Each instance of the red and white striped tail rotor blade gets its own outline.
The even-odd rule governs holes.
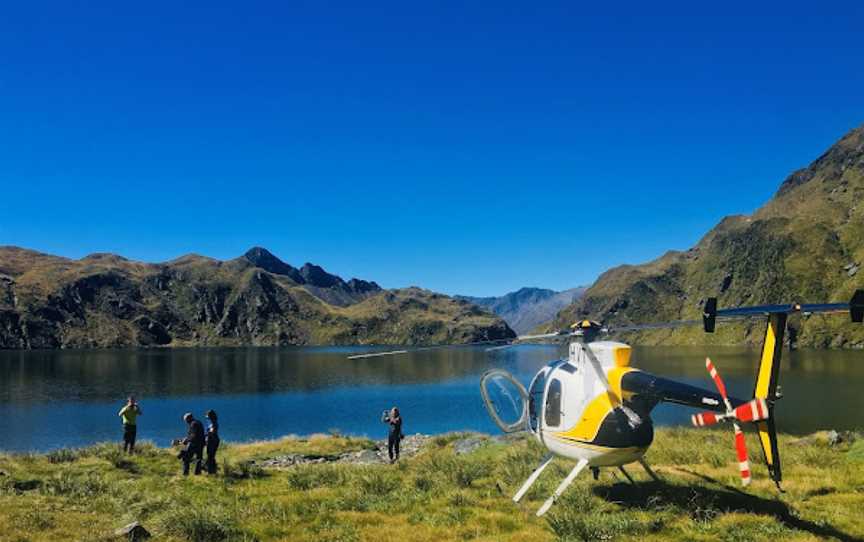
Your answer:
[[[709,426],[717,424],[720,420],[716,413],[708,411],[693,415],[691,417],[692,424],[697,427],[702,427]]]
[[[736,451],[742,483],[743,487],[749,485],[751,477],[749,462],[744,435],[737,423],[734,423]]]
[[[724,401],[727,400],[727,394],[725,385],[722,379],[716,369],[710,358],[706,358],[706,367],[714,382],[721,396],[723,397]]]
[[[742,422],[755,422],[767,419],[769,416],[769,410],[765,399],[754,399],[735,408],[735,418]]]

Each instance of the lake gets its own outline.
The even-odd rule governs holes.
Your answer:
[[[498,366],[514,373],[526,386],[537,369],[550,360],[567,355],[565,346],[527,345],[489,353],[480,347],[463,347],[413,352],[402,356],[347,360],[347,356],[365,349],[328,347],[37,351],[0,351],[0,450],[23,451],[73,447],[122,438],[118,412],[129,392],[137,396],[144,414],[139,419],[139,438],[167,447],[171,439],[186,434],[181,415],[189,410],[199,417],[210,407],[219,413],[223,440],[245,441],[334,431],[383,439],[387,428],[380,420],[382,411],[396,404],[403,413],[406,433],[438,433],[457,430],[497,431],[484,410],[477,383],[482,372]],[[799,435],[822,429],[861,428],[860,413],[864,404],[864,351],[801,350],[784,353],[780,381],[784,396],[777,409],[778,430]],[[711,356],[733,394],[746,399],[752,391],[758,351],[741,348],[663,347],[634,347],[633,365],[649,372],[712,388],[703,363],[706,353]],[[689,424],[690,409],[661,404],[652,415],[658,425]]]

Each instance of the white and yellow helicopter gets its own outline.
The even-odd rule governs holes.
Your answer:
[[[773,412],[779,396],[777,385],[787,319],[790,314],[849,313],[853,322],[860,323],[864,320],[864,290],[857,290],[850,303],[771,305],[718,309],[716,297],[706,300],[702,319],[654,324],[613,327],[586,320],[578,322],[569,330],[542,335],[520,336],[503,347],[531,341],[566,338],[570,340],[568,357],[550,362],[533,377],[527,389],[512,375],[501,369],[488,370],[481,378],[480,388],[484,403],[494,423],[504,432],[528,431],[550,452],[514,495],[513,501],[518,503],[556,456],[575,460],[576,464],[536,513],[543,516],[586,466],[596,473],[600,467],[617,467],[627,479],[633,481],[623,466],[638,462],[654,480],[659,478],[642,458],[654,439],[651,410],[662,401],[704,410],[692,416],[693,424],[701,427],[729,421],[734,427],[736,451],[743,486],[749,484],[751,475],[744,438],[739,422],[756,424],[769,475],[779,488],[782,476]],[[631,367],[631,348],[625,343],[595,340],[600,336],[612,333],[702,324],[706,332],[713,333],[717,320],[766,316],[767,324],[752,398],[745,400],[728,396],[725,385],[710,360],[706,358],[706,368],[714,381],[716,392],[650,374]],[[406,353],[401,350],[351,356],[364,357]],[[487,344],[501,341],[482,341]]]
[[[535,375],[527,390],[511,374],[499,369],[488,371],[481,378],[481,393],[492,420],[505,432],[528,430],[550,452],[512,498],[517,503],[557,455],[578,462],[536,513],[543,516],[584,468],[616,467],[631,481],[624,465],[638,462],[652,478],[658,479],[643,457],[653,440],[652,410],[659,402],[669,402],[706,410],[692,416],[693,424],[700,427],[725,422],[733,423],[738,461],[743,486],[750,483],[750,470],[744,438],[739,422],[756,423],[770,477],[779,485],[782,478],[773,412],[779,396],[777,392],[781,355],[787,319],[790,314],[849,313],[853,322],[864,321],[864,291],[858,290],[849,303],[769,305],[718,310],[716,297],[707,299],[702,320],[616,327],[604,327],[590,320],[579,321],[569,331],[540,335],[518,337],[517,342],[564,337],[571,339],[568,358],[552,361]],[[646,373],[631,366],[631,348],[624,343],[594,340],[601,334],[702,324],[706,332],[713,332],[717,320],[763,316],[768,320],[752,399],[748,401],[728,396],[723,382],[710,360],[706,358],[706,367],[718,391],[703,389]],[[501,405],[492,398],[492,389],[514,387],[521,398],[521,417],[512,422],[503,418]]]

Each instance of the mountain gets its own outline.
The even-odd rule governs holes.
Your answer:
[[[499,297],[483,297],[455,296],[459,299],[463,299],[487,309],[503,318],[513,330],[520,334],[525,333],[538,326],[554,319],[558,312],[578,299],[587,288],[579,287],[559,292],[548,289],[526,287]]]
[[[309,262],[298,270],[262,248],[254,248],[238,258],[222,261],[193,254],[160,264],[136,262],[113,254],[96,253],[76,261],[16,247],[0,247],[0,348],[61,348],[151,346],[462,343],[515,336],[503,320],[464,301],[418,288],[383,290],[375,282],[353,279],[346,281]]]
[[[605,272],[577,302],[564,309],[550,328],[563,326],[584,315],[608,323],[633,323],[700,318],[704,299],[717,295],[720,307],[785,302],[848,301],[856,288],[864,288],[864,272],[859,271],[864,254],[864,130],[863,126],[851,131],[807,167],[791,174],[767,203],[751,215],[726,217],[692,248],[684,252],[668,252],[652,262],[641,265],[624,265]],[[791,336],[797,338],[797,345],[823,347],[864,347],[864,327],[850,324],[847,317],[817,316],[790,319]],[[765,324],[760,318],[749,323],[718,326],[715,335],[705,334],[697,327],[645,332],[630,338],[645,343],[760,343]]]

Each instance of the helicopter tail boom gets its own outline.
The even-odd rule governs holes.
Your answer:
[[[646,402],[649,409],[661,402],[668,402],[721,413],[727,412],[723,396],[716,392],[657,376],[643,371],[633,370],[623,375],[621,382],[621,388],[623,392],[641,397]],[[746,401],[730,397],[730,401],[734,407],[745,405]]]

